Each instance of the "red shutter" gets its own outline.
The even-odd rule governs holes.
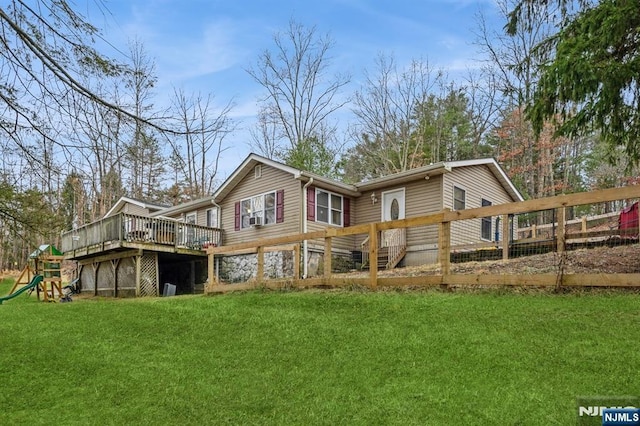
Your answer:
[[[350,199],[345,197],[343,197],[343,226],[347,227],[350,226]]]
[[[313,187],[308,187],[307,190],[307,219],[311,221],[315,221],[315,188]]]
[[[235,205],[235,230],[238,231],[240,230],[240,223],[241,219],[240,210],[240,202],[236,202]]]
[[[284,190],[278,190],[276,193],[276,223],[280,223],[284,222]]]

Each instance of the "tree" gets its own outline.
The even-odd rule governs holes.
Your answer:
[[[127,147],[125,157],[129,172],[129,192],[131,196],[139,198],[154,198],[154,191],[158,189],[157,182],[164,170],[163,165],[165,161],[162,155],[162,148],[158,139],[151,134],[154,129],[139,120],[135,120],[132,138]],[[153,106],[151,102],[152,90],[157,81],[154,61],[148,57],[141,42],[135,40],[130,42],[129,47],[131,59],[131,64],[123,72],[126,88],[130,97],[130,107],[138,118],[151,113]]]
[[[437,96],[433,94],[415,107],[416,120],[418,125],[415,131],[417,135],[416,139],[424,141],[421,143],[425,159],[431,163],[442,161],[448,161],[468,159],[474,158],[477,152],[473,144],[471,114],[468,99],[462,88],[456,88],[453,84],[442,88],[442,93]]]
[[[302,153],[314,156],[314,151],[299,149],[298,145],[315,139],[324,145],[337,144],[334,138],[335,126],[329,122],[330,116],[348,102],[339,97],[341,89],[350,82],[350,77],[345,75],[335,75],[331,78],[326,75],[331,64],[329,53],[334,44],[328,36],[318,36],[315,27],[307,28],[298,23],[291,21],[286,32],[274,34],[274,51],[265,50],[260,56],[255,66],[247,70],[251,77],[266,90],[266,96],[260,100],[260,130],[254,135],[264,138],[262,153],[273,154],[279,159],[298,157]],[[317,164],[315,160],[309,158],[308,164]]]
[[[555,35],[539,42],[533,53],[534,57],[550,56],[550,60],[538,68],[539,82],[528,105],[527,114],[537,135],[541,132],[546,120],[553,119],[559,134],[570,136],[589,135],[597,132],[608,147],[607,157],[614,162],[619,152],[615,147],[622,146],[631,166],[638,164],[640,157],[640,84],[637,73],[640,68],[640,9],[636,0],[602,0],[598,2],[585,0],[575,2],[568,0],[520,0],[513,9],[506,29],[509,34],[517,33],[517,27],[530,24],[532,14],[540,10],[546,11],[548,19],[555,19],[552,12],[556,11],[561,19],[558,23],[559,29]]]
[[[59,191],[52,178],[60,175],[59,159],[71,160],[86,159],[85,165],[96,168],[90,176],[101,176],[104,180],[94,187],[92,194],[97,200],[93,208],[94,214],[105,212],[104,200],[110,200],[122,190],[119,180],[122,175],[122,150],[113,135],[122,136],[121,128],[127,122],[158,126],[137,114],[141,111],[129,111],[118,103],[117,91],[101,91],[99,87],[104,87],[121,75],[125,67],[95,50],[94,41],[100,38],[100,31],[78,12],[75,5],[67,0],[10,0],[0,5],[0,111],[0,145],[3,167],[15,159],[19,164],[41,171],[39,209],[60,206],[60,201],[54,199]],[[38,198],[33,195],[34,187],[21,182],[5,181],[4,201],[0,205],[0,216],[4,216],[3,225],[12,220],[13,225],[3,228],[16,234],[12,237],[17,238],[40,222],[33,222],[32,216],[14,213],[29,211],[28,207],[16,208]],[[115,148],[103,155],[98,153],[105,147]],[[44,224],[42,228],[58,232],[55,227]],[[27,169],[20,168],[20,172],[32,179]],[[73,135],[68,129],[78,129],[80,133]]]
[[[343,161],[345,176],[348,180],[362,180],[407,170],[420,166],[425,162],[424,150],[425,144],[429,142],[419,127],[424,122],[420,121],[420,107],[425,105],[433,88],[443,77],[441,72],[433,72],[427,61],[414,60],[404,69],[398,69],[394,57],[381,54],[376,60],[376,68],[374,73],[365,72],[365,83],[356,93],[353,100],[353,111],[357,120],[352,130],[357,143],[346,155]]]
[[[186,95],[183,90],[175,89],[173,99],[173,107],[175,114],[175,120],[176,136],[169,139],[169,144],[172,150],[172,163],[181,173],[188,199],[196,199],[210,195],[213,190],[220,160],[221,153],[225,151],[224,140],[227,135],[234,130],[235,123],[230,119],[229,114],[233,106],[231,102],[218,108],[213,104],[214,98],[211,94],[205,97],[200,94]]]

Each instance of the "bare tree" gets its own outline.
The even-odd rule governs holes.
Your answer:
[[[154,182],[162,172],[163,159],[161,146],[158,139],[151,135],[154,129],[139,120],[135,120],[132,138],[126,149],[126,164],[129,170],[129,189],[130,195],[140,198],[153,198]],[[152,90],[158,80],[155,74],[155,62],[147,56],[143,44],[138,40],[132,40],[129,44],[131,63],[124,72],[125,86],[131,99],[130,108],[137,117],[141,117],[151,114],[153,106],[151,99],[153,95]]]
[[[315,27],[308,28],[291,20],[286,31],[274,34],[274,49],[264,51],[260,56],[255,66],[246,71],[266,90],[266,96],[260,100],[260,116],[259,131],[253,135],[265,138],[258,144],[263,146],[262,152],[275,154],[281,159],[288,157],[292,151],[300,151],[299,144],[313,138],[325,145],[333,144],[336,126],[329,122],[330,116],[347,103],[347,99],[340,98],[341,89],[350,82],[350,76],[338,74],[327,76],[331,62],[330,51],[335,44],[329,36],[318,35]],[[312,156],[313,151],[304,154]]]
[[[362,88],[355,93],[353,111],[358,120],[352,128],[353,135],[357,142],[355,146],[350,152],[345,166],[348,178],[359,180],[404,171],[422,165],[424,161],[423,152],[426,141],[420,128],[420,110],[425,104],[433,88],[443,77],[441,72],[432,70],[426,60],[415,60],[405,69],[398,69],[394,57],[380,54],[376,60],[376,71],[372,74],[365,71],[365,82]]]
[[[188,198],[195,199],[209,195],[215,185],[221,154],[228,148],[224,146],[224,138],[235,129],[235,123],[228,117],[233,106],[232,102],[217,108],[213,105],[214,97],[210,94],[204,97],[200,94],[188,96],[182,90],[175,89],[173,99],[173,107],[176,123],[175,127],[179,135],[169,138],[169,144],[172,150],[173,163],[180,171],[185,183]]]

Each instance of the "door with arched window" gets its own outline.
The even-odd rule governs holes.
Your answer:
[[[389,191],[382,192],[382,206],[381,221],[391,221],[405,218],[405,188],[400,188]],[[396,229],[385,231],[383,231],[381,237],[381,246],[386,247],[390,245],[390,241],[392,241],[400,230]]]

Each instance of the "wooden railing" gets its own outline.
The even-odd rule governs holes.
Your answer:
[[[399,220],[358,225],[344,228],[334,228],[224,246],[208,248],[209,280],[207,291],[221,292],[254,287],[259,285],[271,288],[294,287],[365,285],[375,290],[378,286],[432,286],[469,285],[596,286],[640,287],[640,273],[565,273],[561,266],[556,273],[519,273],[505,274],[477,273],[451,274],[451,224],[456,221],[477,220],[487,217],[501,217],[502,235],[511,235],[511,216],[521,214],[554,209],[557,220],[556,235],[553,242],[560,259],[567,248],[566,244],[571,235],[566,232],[566,207],[640,198],[640,185],[636,185],[525,201],[456,211],[445,210],[427,215]],[[437,273],[429,275],[380,277],[377,265],[380,232],[395,229],[404,229],[428,225],[438,225],[438,241],[437,246],[439,266]],[[272,247],[293,244],[297,252],[301,241],[324,239],[323,277],[300,279],[300,256],[294,256],[294,276],[289,279],[264,280],[264,253]],[[332,238],[367,233],[369,269],[368,277],[350,276],[343,274],[339,276],[332,273]],[[224,285],[217,282],[215,271],[215,255],[256,253],[258,269],[255,281],[243,284]],[[501,251],[503,260],[509,258],[510,247],[513,242],[509,237],[492,243]]]
[[[383,267],[388,269],[396,266],[402,258],[406,252],[406,228],[400,228],[398,229],[393,229],[380,232],[378,237],[379,245],[378,249],[386,247],[388,250],[388,256],[387,263]],[[370,240],[368,235],[361,244],[362,258],[362,263],[363,267],[368,267],[369,262]]]
[[[144,216],[121,213],[86,225],[75,230],[69,231],[62,234],[62,243],[61,248],[64,253],[89,247],[101,245],[107,242],[116,241],[130,243],[154,244],[193,249],[204,249],[210,246],[216,246],[222,244],[222,230],[215,228],[205,227],[193,224],[188,224],[165,218],[152,218]]]

